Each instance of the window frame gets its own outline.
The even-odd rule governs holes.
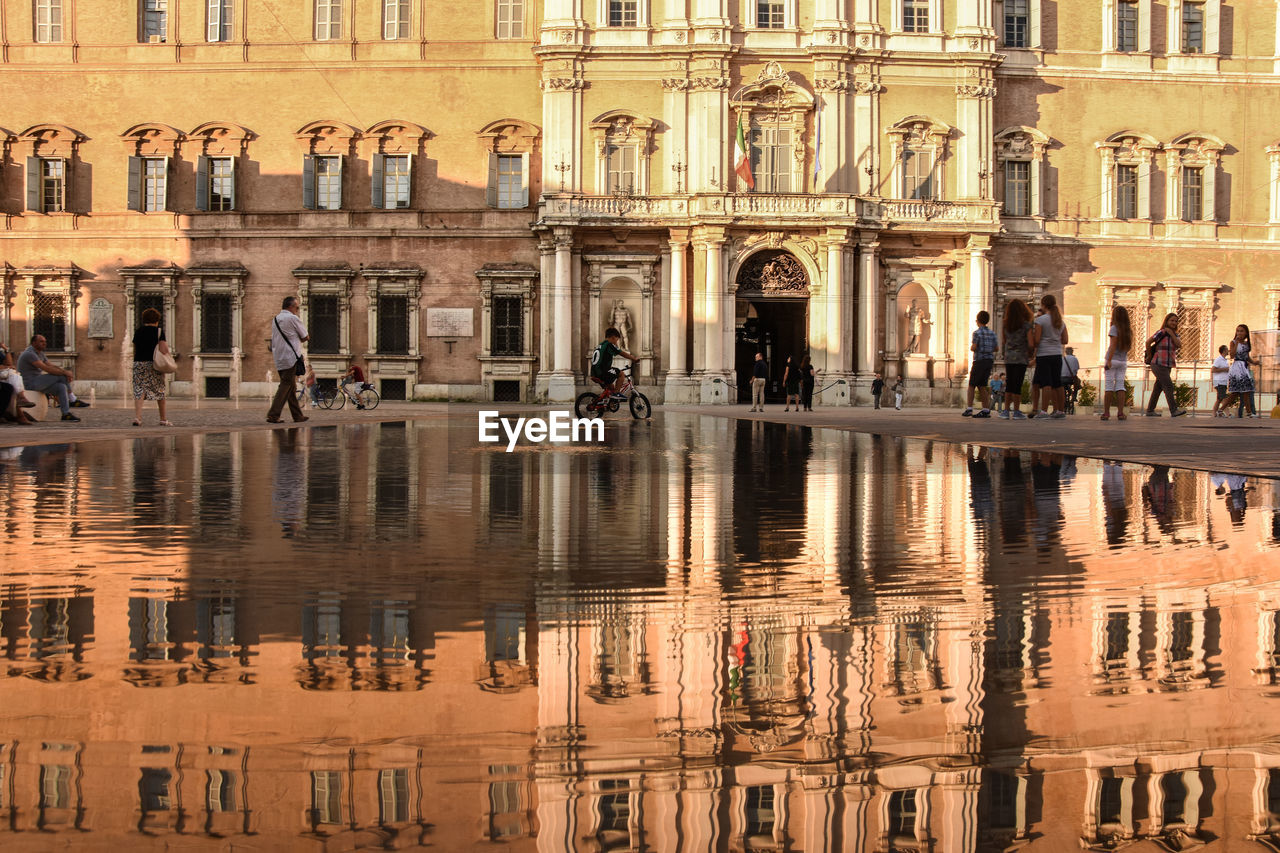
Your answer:
[[[69,174],[70,158],[58,156],[37,156],[27,157],[27,211],[44,214],[65,213],[69,211]],[[48,174],[49,168],[56,165],[60,174],[56,176]],[[52,202],[50,194],[51,185],[54,190]]]
[[[1219,206],[1216,201],[1217,173],[1225,143],[1211,134],[1193,132],[1182,136],[1165,146],[1166,200],[1166,219],[1194,223],[1212,224],[1217,222],[1219,212],[1229,211],[1229,205]],[[1190,217],[1187,208],[1187,169],[1198,169],[1200,207],[1198,216]]]
[[[343,190],[344,166],[345,155],[339,153],[305,154],[303,173],[303,207],[308,210],[323,211],[343,210],[344,194]],[[334,173],[321,171],[321,163],[327,163],[331,161],[337,161],[336,178],[336,185],[330,182],[334,180]],[[326,190],[324,194],[331,198],[336,191],[336,206],[321,206],[322,189]],[[321,182],[323,178],[327,182],[323,188]]]
[[[376,153],[371,158],[371,207],[380,210],[403,210],[411,208],[413,197],[413,154],[404,152]],[[403,177],[403,204],[398,203],[400,194],[398,186],[394,194],[389,192],[391,179]],[[402,177],[398,171],[393,173],[388,169],[389,161],[398,162],[404,160],[405,169]]]
[[[494,29],[496,40],[521,40],[526,38],[525,31],[526,0],[495,0],[495,24]],[[504,26],[508,32],[503,32]]]
[[[405,40],[412,37],[412,19],[413,13],[412,0],[382,0],[382,40],[387,41]]]
[[[932,3],[928,0],[898,0],[901,19],[900,32],[916,35],[929,33],[934,31],[933,26]]]
[[[1115,167],[1115,175],[1114,218],[1123,221],[1140,220],[1139,201],[1140,168],[1138,164],[1126,163],[1117,163]]]
[[[169,12],[169,0],[138,0],[138,39],[140,43],[167,43],[169,32],[168,22]]]
[[[206,43],[224,43],[232,41],[233,37],[234,17],[234,6],[235,0],[207,0],[206,7]]]
[[[605,16],[602,20],[604,26],[611,28],[635,28],[641,25],[641,12],[642,0],[604,0]]]
[[[315,338],[312,300],[319,297],[337,299],[337,350],[323,353],[313,343],[309,343],[308,350],[318,374],[326,369],[330,371],[344,370],[352,355],[351,340],[352,310],[352,285],[355,274],[346,264],[309,267],[299,267],[292,270],[299,299],[299,316]]]
[[[918,115],[904,118],[889,128],[887,132],[892,138],[891,148],[894,166],[891,177],[892,198],[905,200],[932,201],[942,200],[946,195],[945,166],[949,153],[948,143],[952,130],[950,126],[926,116]],[[918,188],[908,188],[907,157],[908,152],[918,155],[928,155],[930,164],[929,186],[931,191],[927,197],[921,195]]]
[[[1031,215],[1031,160],[1004,160],[1004,186],[1003,215],[1025,217]],[[1011,171],[1023,170],[1022,175],[1010,175]]]
[[[230,212],[236,210],[237,157],[227,154],[201,155],[197,158],[196,210],[204,212]],[[215,187],[220,180],[226,180],[230,193],[215,193]],[[227,163],[227,171],[225,175],[219,173],[218,169],[221,163]]]
[[[335,41],[343,39],[344,25],[343,17],[345,12],[343,5],[343,0],[314,0],[313,7],[313,41]]]
[[[144,213],[155,213],[169,211],[168,188],[169,163],[170,159],[167,155],[144,154],[131,156],[128,161],[128,191],[127,206],[129,210]],[[158,197],[160,206],[154,206]]]
[[[1205,53],[1206,44],[1207,4],[1203,2],[1191,2],[1191,0],[1184,0],[1181,4],[1179,52],[1185,54],[1201,54]],[[1193,10],[1198,11],[1199,17],[1198,21],[1189,20],[1189,15]],[[1190,44],[1190,37],[1193,32],[1198,32],[1198,43]],[[1193,30],[1191,26],[1196,26],[1199,30]]]
[[[34,0],[32,25],[33,41],[40,44],[54,44],[63,42],[65,21],[63,0]]]
[[[1106,141],[1094,143],[1100,155],[1101,177],[1101,197],[1102,205],[1101,218],[1105,220],[1147,222],[1152,221],[1151,198],[1151,184],[1153,179],[1156,153],[1162,145],[1150,135],[1135,131],[1122,131],[1109,137]],[[1121,166],[1136,166],[1136,216],[1129,219],[1120,216],[1120,170]]]

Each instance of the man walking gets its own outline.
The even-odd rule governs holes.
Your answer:
[[[768,376],[767,366],[762,353],[756,352],[751,383],[752,389],[752,405],[750,412],[763,412],[764,394]]]
[[[266,419],[270,423],[280,423],[283,407],[287,403],[294,422],[303,422],[309,419],[302,411],[295,392],[297,373],[295,367],[301,357],[302,343],[308,340],[307,330],[298,316],[300,303],[296,297],[291,296],[284,298],[281,312],[274,318],[272,326],[271,348],[274,364],[280,382]]]
[[[36,334],[31,338],[29,347],[18,357],[17,368],[26,390],[33,393],[54,393],[57,397],[63,421],[77,422],[81,419],[70,412],[70,383],[73,377],[72,373],[49,362],[44,355],[47,345],[47,340],[42,334]]]
[[[884,388],[884,381],[880,373],[876,373],[871,384],[871,391],[873,398],[874,409],[881,409],[881,399]]]

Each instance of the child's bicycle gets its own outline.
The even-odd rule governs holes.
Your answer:
[[[574,410],[577,418],[592,418],[601,417],[607,412],[618,412],[622,400],[606,391],[598,392],[587,391],[577,397]],[[637,419],[646,419],[651,416],[652,408],[648,398],[636,389],[631,380],[632,365],[621,370],[627,380],[617,393],[627,400],[632,416]],[[590,381],[600,385],[600,380],[593,376]]]
[[[375,409],[381,400],[378,394],[371,383],[362,383],[354,393],[356,400],[367,410]],[[322,391],[320,398],[322,406],[327,409],[341,409],[347,401],[348,395],[340,386]]]

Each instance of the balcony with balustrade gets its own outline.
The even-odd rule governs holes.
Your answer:
[[[735,225],[766,227],[804,227],[839,226],[894,231],[953,233],[996,233],[1000,224],[998,203],[991,201],[954,201],[898,200],[840,194],[772,194],[768,193],[649,195],[612,194],[607,196],[566,193],[545,194],[539,204],[539,221],[542,226],[661,227],[684,227],[702,224]]]

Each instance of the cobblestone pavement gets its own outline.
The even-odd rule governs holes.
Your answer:
[[[1280,419],[1271,419],[1264,407],[1262,419],[1215,419],[1201,413],[1180,418],[1131,416],[1128,420],[1103,422],[1094,414],[1081,413],[1061,420],[1014,421],[962,418],[958,409],[920,408],[916,409],[820,408],[811,413],[784,412],[782,406],[770,405],[764,413],[750,413],[747,405],[719,406],[655,406],[655,418],[673,412],[784,423],[1033,451],[1042,451],[1258,476],[1280,477]],[[144,408],[143,427],[132,427],[132,401],[99,400],[93,408],[75,410],[82,423],[61,423],[55,409],[46,421],[34,426],[0,425],[0,446],[117,439],[138,436],[231,430],[278,429],[293,427],[286,410],[283,424],[266,424],[267,399],[233,402],[170,400],[168,414],[175,427],[160,427],[154,402]],[[472,417],[481,409],[500,409],[505,412],[564,410],[566,405],[383,402],[375,411],[306,409],[306,427],[433,418]]]

